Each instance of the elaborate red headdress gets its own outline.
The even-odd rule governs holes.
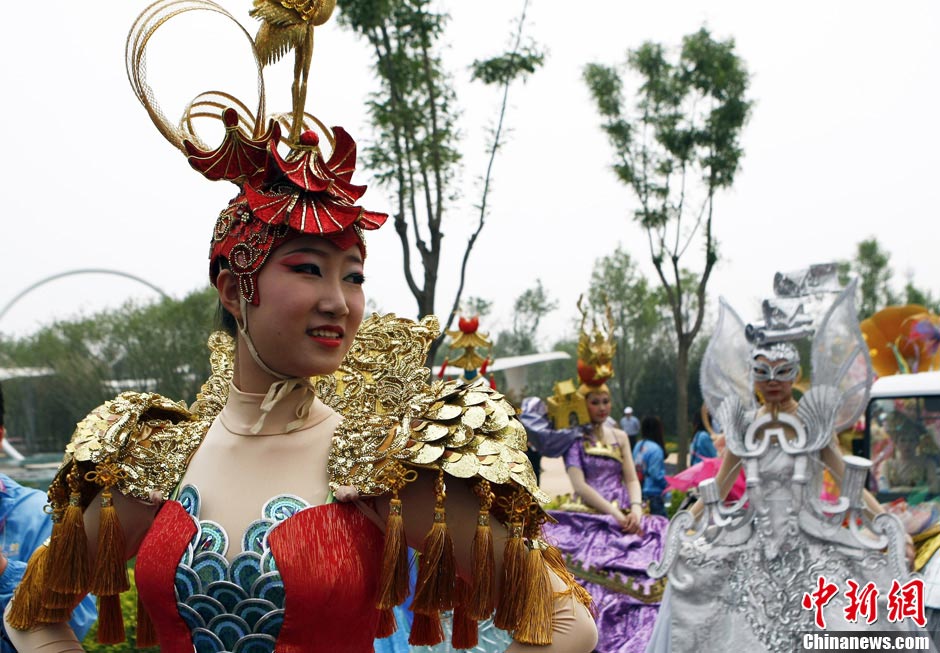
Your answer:
[[[154,32],[170,18],[191,10],[208,10],[238,21],[210,0],[164,0],[151,6],[136,22],[128,39],[127,66],[133,88],[162,134],[186,154],[191,165],[208,179],[232,181],[241,190],[217,218],[210,250],[210,280],[215,283],[223,258],[238,279],[240,292],[249,303],[258,304],[257,275],[272,250],[300,233],[323,236],[344,250],[356,244],[366,254],[362,231],[379,228],[388,217],[356,205],[367,187],[350,183],[356,162],[356,143],[342,127],[326,128],[320,121],[303,111],[314,26],[327,21],[335,3],[319,3],[317,11],[296,9],[291,3],[257,2],[253,13],[264,22],[255,41],[247,33],[258,68],[259,104],[255,116],[233,96],[218,92],[202,93],[189,104],[178,126],[168,123],[146,81],[145,48]],[[265,117],[262,67],[293,48],[296,52],[294,107],[292,113]],[[198,139],[191,123],[193,117],[221,119],[226,131],[220,146],[210,150]],[[329,158],[323,157],[318,129],[332,146]],[[281,125],[288,127],[290,136],[282,140]],[[277,148],[282,141],[289,147],[283,156]]]

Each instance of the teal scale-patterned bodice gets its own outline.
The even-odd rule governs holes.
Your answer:
[[[216,522],[200,519],[200,494],[194,485],[185,485],[176,498],[196,524],[197,529],[178,565],[175,576],[175,592],[178,611],[190,630],[196,653],[272,653],[284,619],[284,585],[268,544],[268,535],[274,527],[311,504],[296,496],[282,495],[270,499],[263,507],[261,517],[250,524],[241,538],[241,552],[229,562],[225,556],[232,544],[224,529]]]

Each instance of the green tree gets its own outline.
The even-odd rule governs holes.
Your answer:
[[[684,465],[689,441],[688,405],[689,355],[704,318],[707,283],[718,256],[717,243],[712,230],[716,192],[732,186],[743,152],[738,139],[752,107],[746,96],[749,79],[744,63],[734,51],[734,40],[717,41],[704,28],[684,38],[676,62],[669,61],[664,46],[650,41],[629,52],[627,66],[641,79],[631,116],[626,115],[621,69],[592,63],[585,68],[584,77],[603,121],[602,126],[616,154],[614,168],[619,179],[633,190],[639,205],[633,217],[646,230],[650,255],[666,299],[675,336],[676,407],[680,465]],[[701,267],[691,284],[683,269],[683,257],[690,251],[701,251]]]
[[[865,319],[886,306],[898,303],[899,299],[892,290],[891,281],[893,274],[890,264],[890,254],[884,250],[876,238],[872,237],[858,243],[855,255],[851,262],[840,264],[840,277],[843,282],[847,282],[849,276],[856,275],[859,279],[859,319]]]
[[[168,299],[142,305],[129,303],[119,308],[76,320],[57,322],[26,338],[0,342],[0,358],[6,365],[49,369],[49,375],[33,379],[17,379],[4,382],[8,424],[11,436],[25,439],[28,451],[60,451],[65,445],[77,422],[96,406],[123,390],[154,391],[173,399],[191,402],[210,371],[206,339],[214,327],[217,296],[214,289],[207,287],[178,300]]]
[[[393,222],[402,245],[405,280],[417,303],[419,318],[435,312],[439,267],[442,258],[443,221],[458,192],[456,174],[461,157],[457,141],[458,114],[453,84],[438,54],[440,41],[445,34],[446,14],[435,12],[429,0],[350,0],[342,4],[340,21],[367,40],[374,53],[374,70],[381,86],[368,104],[375,131],[374,141],[366,150],[366,160],[380,183],[394,190],[397,199]],[[496,154],[505,140],[504,121],[508,105],[508,92],[513,82],[535,71],[542,64],[543,55],[524,42],[523,35],[528,1],[524,1],[510,52],[473,63],[473,79],[499,87],[503,97],[488,147],[489,158],[476,206],[478,213],[477,227],[466,243],[460,266],[459,283],[444,327],[449,329],[460,303],[469,256],[488,215],[488,199]],[[413,249],[420,260],[420,272],[412,265]],[[429,351],[429,360],[434,360],[440,338]]]
[[[918,288],[914,284],[913,279],[908,279],[903,290],[904,303],[909,304],[918,304],[923,306],[935,314],[940,314],[940,298],[936,297],[932,292]]]
[[[600,258],[595,262],[588,294],[590,303],[595,311],[603,312],[605,304],[610,306],[614,318],[617,347],[613,361],[615,376],[609,382],[616,404],[622,407],[633,402],[634,391],[653,349],[656,334],[662,315],[662,297],[655,289],[651,289],[647,279],[639,272],[633,259],[619,244],[613,254]]]
[[[513,308],[513,321],[511,330],[499,332],[494,348],[497,354],[507,356],[537,353],[537,334],[540,323],[545,316],[555,310],[558,306],[558,302],[550,297],[539,278],[534,287],[525,290],[516,298]]]

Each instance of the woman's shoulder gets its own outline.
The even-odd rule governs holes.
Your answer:
[[[65,452],[65,456],[49,489],[49,498],[54,512],[63,511],[68,504],[71,486],[82,486],[82,496],[89,499],[102,487],[112,487],[127,496],[147,502],[155,491],[167,497],[182,477],[191,454],[203,440],[215,417],[214,413],[194,413],[184,405],[155,393],[124,392],[94,409],[78,423]]]

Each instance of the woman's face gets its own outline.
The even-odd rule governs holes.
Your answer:
[[[919,436],[911,433],[902,433],[895,437],[895,442],[900,455],[907,458],[911,458],[915,456],[917,451],[917,447],[919,443]]]
[[[599,424],[604,422],[610,414],[611,407],[610,398],[607,393],[597,392],[592,392],[587,395],[586,400],[588,412],[590,419],[593,424]]]
[[[273,252],[258,276],[259,306],[248,305],[247,323],[250,336],[262,360],[274,370],[289,376],[304,377],[331,373],[337,369],[351,345],[362,319],[365,303],[363,289],[363,261],[358,247],[341,250],[329,241],[318,236],[304,235],[288,241]]]
[[[780,404],[792,398],[792,388],[798,372],[798,364],[792,361],[784,360],[769,361],[765,356],[759,356],[754,360],[755,386],[767,403]]]

